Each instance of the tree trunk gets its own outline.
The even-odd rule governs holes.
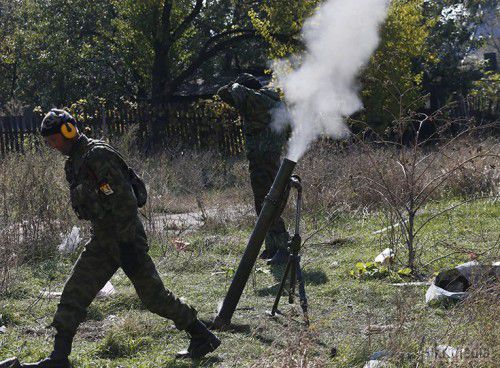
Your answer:
[[[233,48],[228,48],[225,52],[223,58],[222,67],[223,73],[224,73],[230,76],[233,72],[233,62],[237,56],[237,54]],[[245,8],[242,0],[237,0],[234,5],[232,17],[232,24],[239,24],[243,13],[247,14],[246,13],[247,9]]]
[[[152,73],[152,89],[151,94],[152,100],[154,104],[161,103],[165,103],[166,91],[167,84],[170,78],[171,72],[170,74],[168,59],[168,49],[163,46],[155,46],[154,49],[154,59]]]
[[[149,129],[149,136],[147,150],[150,153],[155,153],[160,151],[163,147],[165,139],[165,129],[168,122],[168,114],[166,111],[166,106],[170,97],[168,85],[171,78],[170,63],[169,65],[168,54],[169,46],[164,44],[158,44],[154,46],[154,60],[152,72],[152,76],[151,95],[152,99],[151,107],[152,109]]]

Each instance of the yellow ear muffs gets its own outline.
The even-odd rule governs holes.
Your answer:
[[[73,124],[69,122],[65,122],[62,126],[61,124],[61,133],[65,139],[73,139],[76,137],[77,133],[76,128]]]

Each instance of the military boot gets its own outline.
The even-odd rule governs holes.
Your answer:
[[[269,231],[265,239],[265,248],[261,253],[259,257],[260,258],[266,260],[270,259],[275,255],[279,248],[280,242],[279,235],[281,235],[274,232],[270,231]]]
[[[0,362],[0,368],[20,368],[21,366],[19,360],[16,358],[11,358]]]
[[[286,264],[288,257],[288,251],[287,251],[289,239],[289,235],[287,231],[283,229],[283,231],[269,231],[266,237],[266,248],[271,248],[275,250],[273,253],[269,255],[267,262],[268,265],[277,265]]]
[[[289,257],[289,253],[285,250],[280,248],[271,259],[267,260],[267,265],[282,265],[287,263]]]
[[[35,363],[25,363],[20,366],[24,368],[26,367],[39,368],[71,368],[68,358],[62,359],[54,359],[50,357]]]
[[[58,333],[55,337],[54,345],[54,349],[49,357],[40,361],[36,363],[26,363],[21,365],[21,367],[30,368],[71,368],[71,365],[67,357],[71,354],[72,337],[66,335],[62,335]]]
[[[190,343],[187,350],[182,351],[177,354],[177,358],[185,358],[198,359],[203,357],[207,354],[215,350],[221,342],[201,321],[197,320],[186,329],[186,331],[190,337]]]
[[[259,256],[260,259],[266,260],[272,258],[276,252],[275,250],[271,251],[273,250],[264,249]]]

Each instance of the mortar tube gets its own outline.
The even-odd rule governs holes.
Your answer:
[[[261,248],[270,227],[278,214],[276,213],[280,208],[284,193],[290,181],[291,176],[297,163],[285,158],[281,164],[272,186],[264,201],[263,206],[248,242],[247,246],[232,281],[221,308],[213,323],[213,327],[217,329],[222,329],[230,325],[232,317],[248,280]]]

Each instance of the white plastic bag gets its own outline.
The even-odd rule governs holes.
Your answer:
[[[451,292],[446,290],[439,287],[432,283],[426,293],[426,304],[435,304],[446,303],[452,301],[460,301],[466,296],[467,292]]]
[[[61,234],[62,242],[62,243],[58,245],[58,249],[61,253],[65,254],[69,254],[75,251],[82,240],[82,238],[80,235],[80,230],[81,229],[74,225],[70,233],[66,235]]]

